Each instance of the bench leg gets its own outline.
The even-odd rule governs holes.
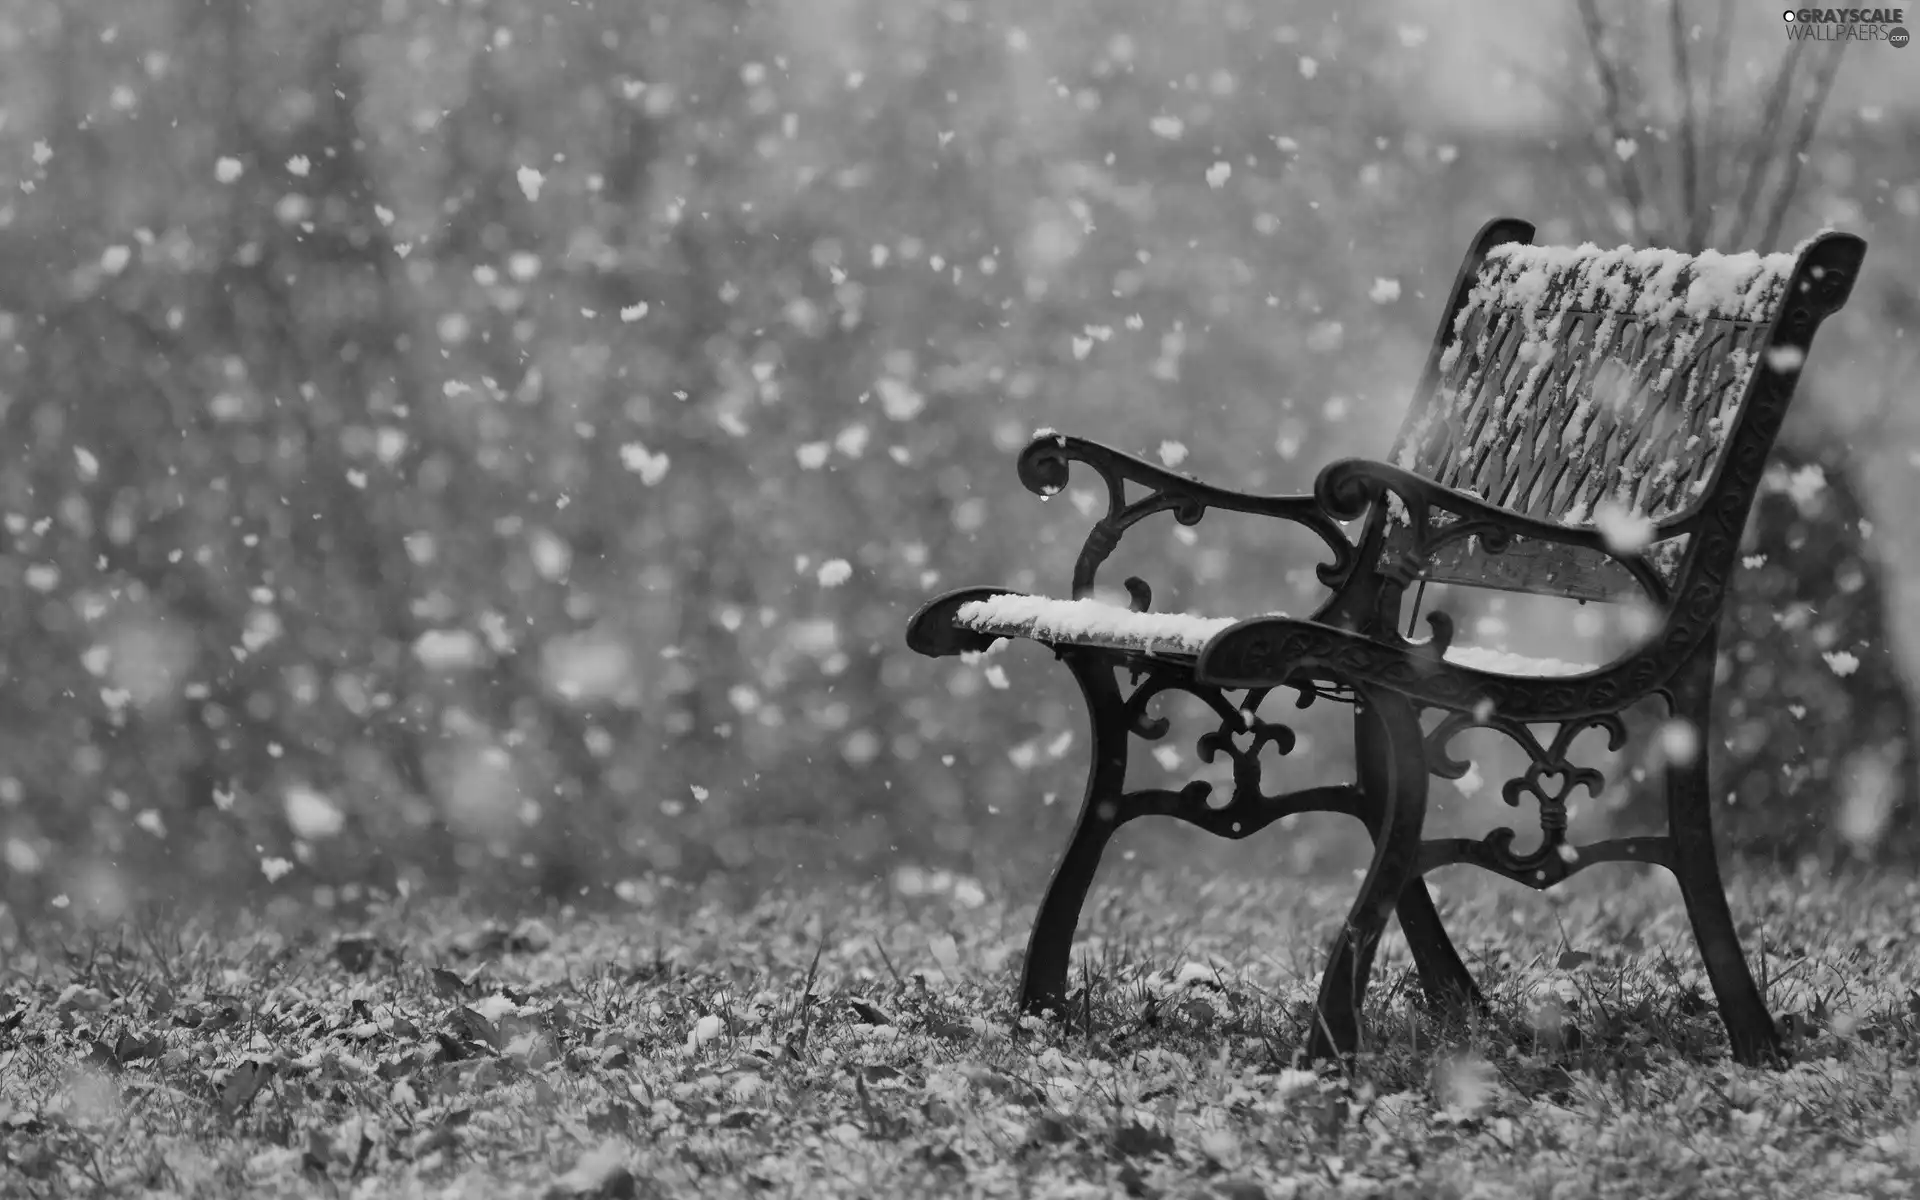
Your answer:
[[[1486,1011],[1486,1002],[1444,928],[1431,895],[1423,879],[1415,875],[1400,894],[1396,914],[1411,951],[1427,1002],[1435,1008],[1465,1007],[1475,1011]],[[1377,843],[1380,838],[1380,810],[1393,791],[1392,744],[1378,712],[1362,707],[1355,713],[1355,744],[1359,783],[1369,806],[1365,819]]]
[[[1706,736],[1715,642],[1711,638],[1676,682],[1674,711],[1699,730],[1700,750],[1688,766],[1669,765],[1666,772],[1672,864],[1736,1060],[1746,1066],[1785,1060],[1781,1040],[1742,950],[1724,890],[1713,839]]]
[[[1411,704],[1399,696],[1365,694],[1358,701],[1369,710],[1363,718],[1376,726],[1367,743],[1377,751],[1363,758],[1363,782],[1375,804],[1374,856],[1359,895],[1333,945],[1316,1004],[1316,1019],[1307,1050],[1310,1060],[1349,1055],[1358,1050],[1360,1009],[1380,939],[1409,884],[1416,882],[1427,795],[1427,771],[1419,721]],[[1422,918],[1416,910],[1416,927]]]
[[[1112,666],[1099,658],[1069,653],[1061,654],[1080,685],[1089,713],[1092,739],[1090,771],[1081,810],[1072,838],[1050,881],[1032,928],[1022,972],[1018,1002],[1022,1013],[1066,1015],[1071,948],[1080,913],[1107,843],[1122,821],[1119,803],[1124,791],[1129,733],[1122,718],[1123,704]]]
[[[1410,948],[1427,1002],[1434,1009],[1452,1010],[1461,1009],[1476,1013],[1488,1013],[1489,1006],[1444,928],[1431,894],[1423,879],[1417,876],[1410,880],[1402,892],[1396,910],[1396,915]]]

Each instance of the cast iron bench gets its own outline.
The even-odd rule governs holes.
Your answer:
[[[1430,1003],[1485,1003],[1441,923],[1423,875],[1447,864],[1470,863],[1542,890],[1597,862],[1659,863],[1677,878],[1737,1061],[1780,1060],[1783,1047],[1736,937],[1713,846],[1706,747],[1719,618],[1749,509],[1817,327],[1844,304],[1866,251],[1861,238],[1826,232],[1790,253],[1770,256],[1531,246],[1531,224],[1499,218],[1479,231],[1460,269],[1408,414],[1386,462],[1344,459],[1322,469],[1310,495],[1248,495],[1212,486],[1095,443],[1042,429],[1017,460],[1021,483],[1044,497],[1062,491],[1074,460],[1090,465],[1106,483],[1109,508],[1085,540],[1065,600],[972,586],[932,599],[909,622],[907,644],[929,657],[977,652],[1016,635],[1046,644],[1076,677],[1090,712],[1092,762],[1077,825],[1036,915],[1019,988],[1023,1010],[1064,1015],[1072,934],[1105,844],[1120,824],[1147,815],[1177,817],[1226,838],[1243,838],[1288,814],[1333,810],[1361,819],[1374,839],[1373,860],[1324,970],[1310,1056],[1352,1054],[1372,959],[1390,913],[1397,913]],[[1211,508],[1278,518],[1315,533],[1329,551],[1317,574],[1328,593],[1309,617],[1152,614],[1147,584],[1128,578],[1129,608],[1092,598],[1096,572],[1130,526],[1159,511],[1192,526]],[[1653,634],[1605,665],[1529,661],[1498,650],[1457,645],[1446,614],[1429,613],[1430,637],[1415,641],[1397,631],[1406,589],[1431,582],[1612,603],[1640,597],[1658,614]],[[1697,731],[1697,752],[1664,770],[1668,833],[1571,846],[1566,803],[1576,787],[1598,796],[1602,772],[1568,760],[1575,736],[1598,727],[1617,751],[1629,741],[1623,711],[1654,695]],[[1479,726],[1517,741],[1532,764],[1503,790],[1509,805],[1529,794],[1538,805],[1542,844],[1522,855],[1505,827],[1481,839],[1422,839],[1429,775],[1459,779],[1471,766],[1448,752],[1455,736]],[[1260,750],[1291,751],[1294,731],[1257,713],[1278,687],[1354,706],[1356,782],[1269,795],[1262,790]],[[1170,690],[1197,696],[1220,721],[1197,745],[1203,761],[1229,756],[1234,784],[1224,804],[1201,779],[1179,789],[1126,789],[1130,739],[1158,740],[1170,726],[1148,703]]]

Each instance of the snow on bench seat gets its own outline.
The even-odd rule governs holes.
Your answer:
[[[1497,674],[1545,677],[1583,674],[1597,669],[1597,664],[1568,661],[1554,658],[1536,658],[1496,648],[1465,645],[1454,645],[1449,647],[1444,656],[1447,661],[1464,668]]]
[[[1007,593],[961,605],[954,618],[959,625],[982,633],[1026,637],[1040,641],[1098,645],[1160,653],[1197,656],[1213,636],[1243,619],[1184,613],[1137,612],[1115,604],[1092,599],[1071,600]],[[1549,658],[1534,658],[1495,648],[1454,645],[1445,653],[1446,660],[1464,668],[1508,675],[1557,676],[1580,674],[1596,669],[1596,665]]]

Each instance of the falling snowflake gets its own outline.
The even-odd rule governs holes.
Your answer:
[[[344,827],[344,815],[332,801],[310,787],[295,785],[287,790],[284,801],[284,807],[289,826],[297,836],[305,840],[319,840],[338,835]]]
[[[293,870],[294,865],[290,860],[281,857],[273,856],[261,859],[260,865],[262,873],[270,883],[276,883]]]
[[[909,384],[894,377],[883,377],[875,384],[882,407],[888,417],[896,421],[911,420],[923,411],[925,404],[925,397]]]
[[[1805,361],[1805,352],[1798,347],[1790,346],[1779,346],[1766,351],[1765,361],[1769,369],[1777,373],[1788,373],[1799,369]]]
[[[1654,522],[1643,514],[1635,513],[1623,505],[1608,500],[1599,505],[1594,514],[1594,523],[1611,552],[1625,556],[1640,554],[1651,544],[1655,530]]]
[[[1659,731],[1659,747],[1669,763],[1682,767],[1692,764],[1699,754],[1699,731],[1693,723],[1684,719],[1674,719],[1663,724]]]
[[[670,458],[665,452],[651,453],[642,443],[632,442],[622,446],[620,450],[621,459],[626,469],[638,474],[643,485],[651,487],[658,484],[666,475],[670,466]]]
[[[861,424],[853,424],[842,430],[834,440],[835,447],[843,454],[851,458],[860,457],[869,442],[870,434],[866,426]]]
[[[244,167],[239,159],[229,156],[223,156],[217,160],[215,167],[215,176],[218,182],[225,184],[232,184],[239,180],[244,172]]]
[[[819,568],[816,577],[820,586],[826,588],[838,587],[848,581],[852,575],[852,565],[844,558],[836,558],[825,563]]]
[[[1811,506],[1828,484],[1823,469],[1817,464],[1808,464],[1793,472],[1786,483],[1786,490],[1797,506],[1803,509]]]
[[[30,843],[18,838],[9,838],[5,845],[3,860],[11,871],[23,876],[36,874],[41,868],[42,862],[40,854]]]
[[[1231,177],[1232,171],[1232,165],[1225,161],[1217,161],[1207,170],[1205,178],[1210,187],[1217,190],[1223,187]]]
[[[541,171],[531,167],[522,166],[518,169],[516,176],[519,187],[529,202],[537,202],[542,188],[545,182],[545,177]]]
[[[1161,442],[1158,448],[1158,455],[1163,464],[1170,468],[1176,468],[1187,459],[1188,449],[1184,444],[1178,441],[1166,440]]]
[[[1860,663],[1858,657],[1850,652],[1842,650],[1825,652],[1821,655],[1835,675],[1844,678],[1850,676],[1858,670]]]
[[[620,317],[623,323],[631,323],[641,320],[648,314],[649,306],[646,302],[642,301],[629,306],[625,306],[620,309]]]
[[[449,671],[480,666],[486,658],[478,638],[468,630],[430,630],[421,634],[413,646],[414,655],[429,669]]]
[[[1397,300],[1401,294],[1401,284],[1396,278],[1375,278],[1368,294],[1370,300],[1376,304],[1387,304]]]

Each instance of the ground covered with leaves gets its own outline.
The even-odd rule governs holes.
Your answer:
[[[38,920],[0,936],[0,1195],[897,1196],[931,1194],[1188,1197],[1912,1196],[1920,1180],[1920,883],[1909,878],[1797,879],[1755,870],[1735,877],[1735,907],[1796,1054],[1784,1072],[1732,1066],[1675,890],[1662,876],[1594,871],[1547,898],[1465,875],[1438,878],[1442,909],[1496,1009],[1474,1024],[1422,1009],[1398,935],[1387,946],[1369,1010],[1367,1052],[1347,1070],[1299,1066],[1320,956],[1352,886],[1119,875],[1089,905],[1069,1024],[1016,1020],[1009,1004],[1030,911],[970,885],[816,891],[739,904],[667,889],[637,889],[626,910],[487,921],[442,904],[372,903],[345,929],[337,911],[206,923],[158,918],[108,932]]]

